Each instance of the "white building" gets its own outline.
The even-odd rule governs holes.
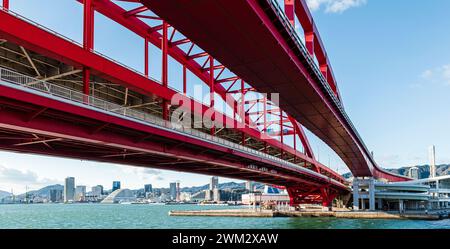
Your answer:
[[[281,203],[288,203],[290,202],[290,198],[288,194],[284,191],[281,191],[281,193],[278,189],[265,185],[263,193],[255,193],[243,194],[242,197],[242,203],[245,205],[251,205],[255,204],[258,205],[262,203],[272,202]]]
[[[373,210],[398,211],[402,212],[410,210],[436,210],[448,208],[450,200],[450,176],[441,176],[432,178],[391,183],[377,181],[372,178],[361,179],[356,177],[353,182],[353,210]]]
[[[103,194],[103,186],[99,185],[95,186],[94,185],[91,189],[92,195],[93,197],[98,198],[102,196]]]
[[[80,202],[85,201],[86,193],[86,186],[77,186],[75,189],[75,194],[74,201],[78,201]]]
[[[415,167],[410,167],[412,168],[409,168],[407,175],[409,177],[413,179],[419,179],[419,168]]]
[[[132,202],[136,201],[136,198],[131,190],[127,189],[119,189],[114,191],[105,198],[101,203],[104,204],[108,204],[123,203]]]
[[[185,192],[181,192],[180,195],[180,201],[185,202],[190,202],[192,198],[190,197],[192,197],[191,193]]]

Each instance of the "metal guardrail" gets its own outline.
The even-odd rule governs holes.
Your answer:
[[[351,128],[354,133],[357,137],[365,150],[369,154],[365,155],[374,163],[373,159],[371,157],[370,152],[363,141],[356,128],[348,116],[343,107],[341,102],[337,98],[331,88],[326,79],[325,79],[318,66],[308,52],[303,43],[289,21],[284,12],[281,8],[276,0],[266,0],[272,8],[274,12],[280,19],[283,25],[294,41],[297,45],[302,54],[307,61],[309,65],[313,70],[318,78],[321,84],[328,94],[340,112]]]
[[[75,40],[44,26],[13,11],[0,8],[0,10],[26,22],[35,26],[58,37],[63,39],[76,45],[80,47],[84,47],[81,43]],[[89,51],[104,58],[131,71],[162,85],[160,81],[150,76],[148,76],[141,72],[133,68],[128,66],[121,62],[93,49]],[[222,111],[216,109],[215,111],[220,113],[226,116],[233,118],[233,116],[229,114]],[[181,91],[171,86],[167,87],[177,92]],[[195,99],[190,96],[185,96],[193,100]]]
[[[92,109],[123,118],[142,123],[146,125],[154,126],[204,140],[210,143],[214,143],[234,150],[263,158],[286,167],[303,171],[339,185],[346,186],[331,178],[276,157],[229,141],[191,128],[187,128],[180,125],[172,123],[154,115],[140,111],[128,109],[124,109],[121,105],[115,104],[93,96],[87,95],[77,91],[40,80],[0,67],[0,84],[12,86],[19,89],[33,92],[47,97]]]

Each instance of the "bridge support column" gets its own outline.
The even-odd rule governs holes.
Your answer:
[[[313,58],[314,54],[314,42],[315,36],[313,31],[309,31],[311,32],[305,32],[305,42],[306,48],[309,53]]]
[[[5,10],[9,10],[9,0],[3,0],[3,9]]]
[[[210,108],[214,109],[215,103],[214,94],[215,96],[215,88],[214,69],[214,58],[211,56],[209,56],[209,71],[210,77],[209,81],[210,89]],[[211,135],[215,135],[215,115],[214,111],[211,118],[212,124],[212,126],[210,130]]]
[[[167,88],[168,86],[168,24],[167,22],[163,21],[163,31],[161,43],[162,57],[162,85]],[[169,108],[168,101],[164,99],[162,101],[162,107],[163,119],[168,121],[169,117]]]
[[[375,182],[374,178],[371,178],[369,184],[369,209],[370,211],[374,211],[376,210],[375,203]]]
[[[358,211],[359,209],[359,180],[356,178],[354,178],[353,183],[353,209],[354,211]]]
[[[383,201],[380,197],[378,200],[377,198],[378,205],[378,209],[381,210],[383,209]]]
[[[295,8],[295,4],[294,0],[284,0],[285,12],[286,15],[290,22],[293,27],[295,27],[295,12],[294,14]]]
[[[92,5],[92,0],[84,0],[83,3],[83,40],[83,49],[90,51],[94,48],[94,9]],[[83,93],[89,96],[90,92],[90,69],[85,67],[83,70]]]
[[[144,42],[144,72],[146,77],[149,77],[149,41],[148,37],[145,37]]]

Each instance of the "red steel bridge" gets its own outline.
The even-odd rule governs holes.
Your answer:
[[[83,7],[83,40],[81,44],[15,13],[13,0],[4,0],[0,14],[0,149],[10,151],[98,161],[220,176],[249,180],[286,187],[291,198],[291,204],[318,203],[329,206],[335,197],[349,192],[349,185],[343,177],[316,160],[303,128],[307,128],[337,153],[355,176],[383,178],[392,181],[403,181],[407,179],[384,171],[378,167],[344,110],[335,77],[318,31],[304,0],[285,0],[284,9],[274,0],[198,0],[194,1],[180,0],[161,1],[157,0],[77,0]],[[142,38],[142,44],[129,44],[144,47],[144,67],[141,73],[96,51],[94,41],[95,12],[108,18]],[[195,110],[188,114],[194,119],[208,112],[213,116],[213,126],[187,127],[172,124],[169,120],[179,106],[187,103]],[[161,80],[149,77],[149,46],[160,49]],[[211,94],[207,104],[194,98],[189,94],[192,77],[203,83]],[[174,88],[168,77],[172,69],[168,60],[174,61],[182,73],[176,81],[181,82],[182,88]],[[297,18],[305,35],[303,40],[299,38],[294,28]],[[279,103],[273,99],[262,93],[279,93]],[[219,102],[229,107],[229,112],[218,110]],[[174,96],[181,96],[176,103],[172,101]],[[225,127],[219,124],[234,124]]]

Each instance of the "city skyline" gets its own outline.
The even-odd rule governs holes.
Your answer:
[[[383,167],[401,167],[428,163],[427,149],[432,143],[436,145],[436,164],[450,162],[449,155],[445,153],[450,150],[449,137],[445,135],[446,123],[450,122],[449,111],[444,108],[450,104],[447,96],[449,91],[448,62],[450,55],[448,51],[439,49],[449,43],[450,36],[440,32],[450,24],[447,19],[443,18],[448,1],[441,1],[437,5],[413,3],[406,5],[398,2],[386,1],[357,1],[361,4],[336,7],[331,1],[318,1],[310,0],[309,3],[325,44],[337,78],[346,110],[369,148],[374,151],[376,161]],[[156,186],[166,186],[169,182],[181,181],[192,186],[198,182],[208,182],[208,176],[75,160],[0,152],[0,179],[0,189],[7,191],[11,188],[23,191],[26,185],[32,187],[58,183],[68,175],[73,175],[80,180],[79,184],[93,187],[88,183],[97,181],[106,186],[115,179],[119,180],[133,188],[146,182],[151,182]],[[10,5],[13,10],[81,42],[81,5],[75,2],[67,1],[56,2],[47,0],[39,4],[18,0]],[[134,60],[142,54],[139,48],[124,48],[122,44],[135,44],[136,40],[133,36],[118,28],[97,13],[95,49],[138,70],[142,70],[141,60]],[[307,131],[317,159],[333,169],[338,168],[341,174],[348,171],[335,155]],[[65,13],[56,11],[50,15],[44,10],[46,1],[57,9],[77,9],[72,18],[63,24],[59,21]],[[159,56],[150,56],[151,64],[150,73],[152,77],[160,78]],[[376,22],[382,22],[383,29],[366,29]],[[119,33],[117,42],[110,43],[109,33]],[[420,25],[411,25],[411,20],[420,20]],[[438,122],[430,122],[428,117],[440,118]],[[378,13],[383,13],[385,19],[379,20]],[[440,39],[427,39],[430,35]],[[405,31],[398,35],[397,30]],[[351,34],[357,31],[358,37]],[[433,101],[416,101],[429,99]],[[388,3],[390,8],[384,8]]]

